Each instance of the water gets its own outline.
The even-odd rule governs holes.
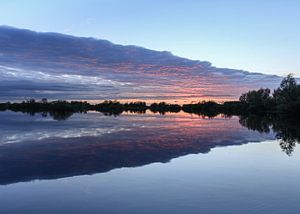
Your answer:
[[[290,142],[293,149],[287,149],[282,140],[277,139],[280,132],[283,137],[288,135],[279,128],[280,124],[274,125],[275,130],[268,130],[264,119],[257,120],[234,117],[226,118],[221,116],[211,119],[182,113],[161,115],[148,113],[143,115],[135,114],[123,114],[119,116],[106,116],[100,113],[74,114],[65,120],[57,120],[39,115],[31,116],[22,113],[0,112],[0,213],[168,213],[299,213],[300,209],[300,153],[299,147]],[[248,128],[260,130],[253,131]]]

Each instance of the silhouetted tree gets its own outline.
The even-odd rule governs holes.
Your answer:
[[[299,99],[299,87],[298,87],[295,79],[292,74],[290,74],[285,78],[283,79],[279,87],[275,90],[274,91],[273,96],[277,104],[286,104],[291,102],[296,101]]]

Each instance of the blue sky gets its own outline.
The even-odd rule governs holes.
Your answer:
[[[225,0],[110,0],[19,0],[0,0],[0,24],[41,31],[59,32],[68,34],[106,39],[119,44],[133,44],[156,50],[167,50],[177,55],[193,59],[206,60],[212,62],[214,66],[232,68],[237,68],[251,71],[283,75],[291,72],[300,77],[300,0],[294,0]]]

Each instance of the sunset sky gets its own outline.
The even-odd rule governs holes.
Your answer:
[[[78,0],[53,0],[49,1],[29,0],[0,0],[0,24],[40,31],[47,31],[65,33],[80,36],[94,37],[109,40],[115,43],[124,44],[131,44],[157,50],[167,50],[177,55],[189,58],[210,61],[214,66],[243,69],[255,72],[283,75],[291,72],[300,77],[300,0],[274,0],[270,1],[254,0],[247,0],[243,1],[237,0],[189,0],[185,1],[177,0]]]

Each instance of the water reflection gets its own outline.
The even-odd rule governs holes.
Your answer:
[[[240,116],[240,124],[252,130],[257,131],[261,133],[268,133],[272,130],[275,134],[275,136],[280,142],[280,146],[283,152],[290,156],[293,152],[296,144],[300,142],[300,121],[296,118],[288,118],[283,115],[276,115],[278,116],[270,115],[249,115],[245,116]]]
[[[282,139],[280,145],[287,154],[291,154],[295,145],[299,140],[299,126],[292,125],[288,126],[287,122],[279,118],[257,117],[252,116],[244,117],[229,117],[219,116],[210,118],[182,113],[176,113],[163,115],[146,112],[142,114],[123,114],[116,117],[108,117],[104,114],[93,112],[82,114],[74,114],[66,120],[56,121],[56,117],[44,117],[48,115],[36,115],[32,117],[19,113],[1,112],[0,135],[0,184],[7,184],[38,179],[53,179],[72,176],[99,173],[122,167],[133,167],[140,166],[155,162],[167,162],[174,158],[188,154],[207,153],[214,147],[245,144],[251,142],[259,142],[278,138]]]
[[[46,118],[46,117],[50,117],[54,119],[55,120],[59,121],[62,120],[66,120],[74,114],[74,112],[68,111],[61,111],[45,112],[37,112],[31,111],[33,112],[22,112],[27,114],[29,114],[27,115],[34,116],[39,115]],[[86,113],[85,111],[84,113]]]

